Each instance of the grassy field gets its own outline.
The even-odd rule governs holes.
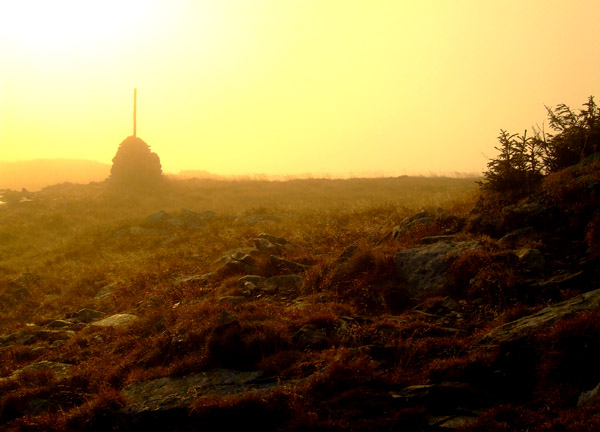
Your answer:
[[[124,404],[120,391],[124,386],[147,379],[188,374],[217,367],[260,370],[263,374],[290,379],[304,379],[326,364],[335,364],[332,374],[347,374],[347,366],[360,371],[361,380],[374,377],[368,358],[353,351],[348,347],[390,339],[386,329],[398,326],[383,315],[324,350],[299,350],[290,345],[290,335],[307,325],[331,325],[343,316],[378,316],[389,312],[371,300],[393,271],[391,257],[400,247],[416,242],[419,236],[438,233],[435,227],[421,229],[399,242],[382,241],[401,220],[423,209],[439,215],[442,211],[465,216],[473,206],[478,194],[475,179],[401,177],[376,179],[265,181],[173,181],[163,189],[142,194],[119,193],[105,189],[103,184],[53,186],[0,207],[0,334],[34,331],[86,307],[106,314],[133,313],[140,319],[127,329],[105,329],[86,327],[58,348],[47,342],[26,346],[13,345],[0,349],[0,376],[5,377],[32,362],[41,360],[71,364],[73,374],[65,383],[39,372],[27,375],[18,383],[0,380],[0,388],[6,395],[0,404],[0,417],[15,430],[39,429],[78,430],[77,423]],[[262,232],[287,240],[294,246],[286,250],[283,258],[310,267],[303,275],[304,284],[296,300],[279,296],[243,304],[224,304],[221,300],[241,295],[236,275],[224,275],[203,286],[175,282],[182,277],[213,272],[223,265],[218,261],[230,251],[250,247]],[[242,325],[245,351],[224,359],[213,336],[224,311],[234,314]],[[211,210],[207,223],[194,227],[152,221],[152,216],[163,210],[173,217],[185,217],[184,209],[200,214]],[[414,344],[397,370],[385,379],[405,383],[404,368],[417,366],[415,353],[432,347]],[[51,394],[63,402],[37,416],[25,415],[30,398],[46,399]],[[359,250],[340,272],[331,270],[341,253],[352,244]],[[257,274],[270,275],[269,262],[258,259]],[[112,292],[106,298],[98,295],[108,286]],[[298,400],[298,412],[309,409]],[[15,288],[26,278],[24,291]],[[274,395],[287,400],[297,395]],[[182,341],[174,352],[173,340]]]
[[[523,338],[488,341],[503,325],[584,293],[597,295],[600,219],[598,212],[598,164],[588,164],[547,176],[537,194],[514,203],[504,196],[480,193],[475,179],[402,177],[377,179],[262,181],[172,180],[154,190],[135,193],[119,191],[102,184],[52,186],[35,193],[9,192],[0,208],[0,430],[18,432],[44,430],[53,432],[158,429],[171,431],[233,429],[253,424],[272,431],[434,431],[441,425],[473,432],[487,430],[586,431],[600,428],[599,398],[578,408],[578,397],[598,384],[600,313],[592,308],[548,323]],[[156,393],[135,398],[147,385],[181,383],[203,374],[217,381],[211,391],[247,376],[261,379],[233,394],[197,393],[176,415],[164,406],[131,412],[154,402]],[[426,293],[413,290],[435,261],[421,261],[415,270],[416,282],[394,260],[401,255],[464,247],[436,274],[445,276],[443,288],[428,287]],[[116,315],[134,320],[123,326],[100,326],[98,319]],[[187,395],[186,391],[160,401],[166,405]],[[97,314],[91,321],[82,321],[81,314]],[[500,239],[507,234],[519,238],[506,242]],[[407,225],[418,213],[420,224]]]
[[[74,278],[93,267],[110,266],[110,262],[123,264],[164,249],[175,256],[186,256],[185,249],[203,244],[217,250],[207,260],[263,231],[326,251],[343,248],[359,240],[374,240],[382,236],[406,216],[419,210],[446,207],[455,210],[466,210],[472,205],[477,187],[474,179],[400,177],[396,178],[331,180],[295,180],[286,182],[189,180],[173,183],[163,191],[136,195],[107,192],[101,184],[79,185],[66,184],[49,187],[33,195],[30,201],[0,207],[0,279],[10,279],[26,271],[39,273],[52,279],[63,279],[62,284],[71,285]],[[149,215],[162,210],[175,214],[183,208],[197,212],[214,211],[218,217],[194,239],[183,239],[162,249],[158,244],[148,245],[149,240],[129,238],[131,244],[112,238],[123,227],[139,225]],[[64,268],[74,265],[78,270],[73,274]],[[134,268],[141,269],[138,262],[132,262]],[[198,267],[209,263],[196,261]]]

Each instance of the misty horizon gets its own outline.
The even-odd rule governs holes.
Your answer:
[[[8,161],[0,161],[0,189],[39,191],[45,187],[63,183],[85,184],[104,181],[110,176],[111,164],[93,160],[69,158],[37,158],[28,160]],[[429,172],[408,172],[398,175],[380,172],[357,172],[335,173],[310,173],[270,174],[255,172],[250,172],[234,174],[222,174],[210,172],[200,168],[194,169],[182,169],[178,172],[166,172],[162,173],[168,178],[181,179],[219,180],[224,181],[284,181],[308,179],[340,179],[365,178],[384,178],[408,176],[421,177],[480,178],[482,173],[472,173],[450,172],[443,173]]]

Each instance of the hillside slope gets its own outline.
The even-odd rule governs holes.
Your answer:
[[[26,201],[1,208],[0,303],[0,418],[3,430],[137,430],[148,428],[170,431],[254,427],[264,430],[378,431],[517,430],[594,430],[599,428],[600,292],[598,273],[600,246],[599,163],[587,163],[548,176],[538,191],[515,202],[493,194],[483,194],[476,203],[466,179],[439,179],[437,184],[406,178],[401,191],[393,180],[266,182],[179,182],[166,196],[107,196],[100,186],[49,188]],[[426,190],[436,191],[436,200],[426,199]]]

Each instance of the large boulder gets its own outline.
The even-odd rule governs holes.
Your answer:
[[[398,275],[404,280],[406,288],[412,296],[417,296],[438,291],[444,288],[448,282],[448,276],[446,272],[454,260],[463,253],[469,250],[479,249],[482,246],[476,241],[453,242],[440,241],[435,243],[399,251],[394,257],[394,261]]]

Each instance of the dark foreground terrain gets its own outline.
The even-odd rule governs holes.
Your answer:
[[[538,191],[517,200],[490,193],[477,197],[473,180],[411,178],[333,181],[309,180],[286,182],[180,182],[157,194],[109,194],[102,184],[53,186],[34,194],[14,195],[0,214],[0,429],[14,431],[132,431],[137,430],[192,431],[254,427],[259,430],[382,431],[587,431],[600,429],[600,290],[598,275],[600,248],[600,165],[590,161],[547,176]]]

